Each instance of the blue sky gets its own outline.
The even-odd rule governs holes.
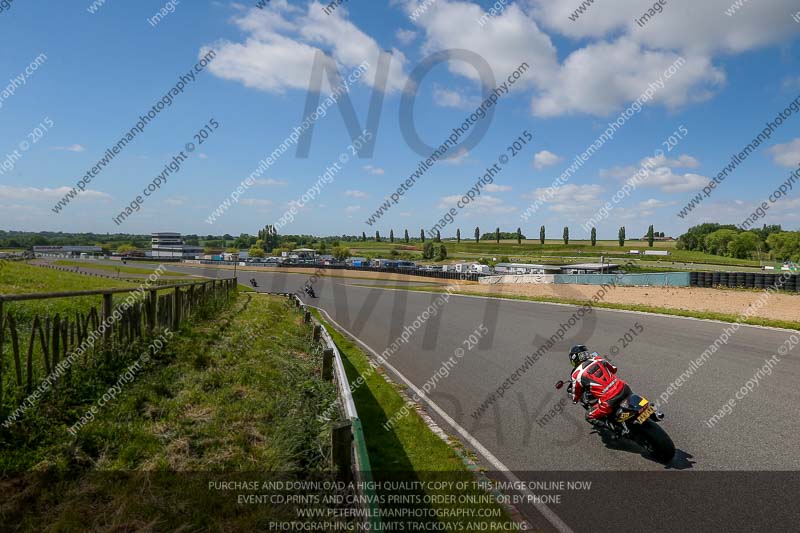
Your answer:
[[[59,2],[16,0],[0,14],[0,209],[3,229],[114,232],[252,233],[281,217],[352,141],[337,107],[316,121],[309,158],[298,158],[293,146],[211,225],[205,220],[303,120],[314,53],[320,49],[344,76],[365,60],[371,67],[348,93],[363,126],[374,90],[385,92],[372,158],[351,158],[281,233],[346,234],[402,232],[431,227],[525,129],[535,137],[442,233],[472,235],[472,228],[514,230],[519,226],[532,238],[543,223],[554,238],[568,224],[575,239],[585,236],[580,226],[615,194],[634,170],[682,125],[689,133],[654,165],[652,173],[597,226],[600,238],[613,238],[624,223],[630,236],[643,234],[649,224],[673,236],[704,220],[738,224],[800,164],[800,114],[791,117],[687,218],[675,214],[791,101],[800,96],[799,23],[791,18],[800,7],[792,0],[749,3],[731,17],[724,13],[731,1],[673,0],[642,29],[632,20],[644,10],[622,0],[599,1],[575,22],[568,18],[579,2],[531,0],[509,2],[482,26],[474,20],[496,2],[432,1],[425,11],[421,2],[350,0],[328,15],[317,2],[273,0],[263,10],[250,3],[181,0],[154,27],[147,22],[168,2],[109,0],[90,13],[91,1]],[[463,48],[482,56],[500,82],[522,62],[532,65],[509,95],[500,99],[487,133],[476,147],[452,160],[438,162],[376,225],[364,222],[417,167],[420,156],[408,147],[401,132],[399,102],[410,72],[432,52]],[[435,67],[416,89],[415,127],[427,144],[438,145],[481,103],[481,84],[472,66],[455,60]],[[218,54],[209,66],[88,185],[86,191],[57,214],[50,209],[198,60],[209,47]],[[526,221],[521,215],[590,143],[679,57],[685,61],[676,74]],[[220,125],[163,186],[119,226],[112,221],[213,117]],[[799,228],[800,191],[794,191],[773,206],[764,222]],[[379,51],[391,54],[388,82],[381,90],[373,86]],[[42,54],[38,66],[12,94],[3,90]],[[46,118],[54,124],[39,138],[36,129]],[[27,138],[31,145],[17,158],[12,155]]]

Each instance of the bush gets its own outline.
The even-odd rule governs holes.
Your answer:
[[[433,259],[434,255],[434,247],[432,242],[429,241],[424,244],[423,249],[423,253],[422,255],[423,259]]]

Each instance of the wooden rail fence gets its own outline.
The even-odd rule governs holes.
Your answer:
[[[47,379],[54,392],[62,379],[70,381],[75,364],[82,368],[93,365],[110,364],[117,353],[136,342],[153,336],[154,332],[163,328],[178,329],[183,321],[197,313],[203,307],[217,302],[230,303],[237,290],[237,281],[232,278],[179,284],[154,286],[141,292],[127,288],[98,290],[9,295],[0,295],[0,411],[2,411],[6,384],[11,389],[9,393],[30,395],[34,390],[34,384]],[[96,305],[84,311],[43,316],[35,314],[28,328],[17,320],[9,305],[17,302],[102,295],[100,308]],[[14,375],[7,379],[5,347],[9,346]],[[113,296],[127,293],[127,298],[114,308]],[[27,344],[24,350],[22,344],[25,340]]]

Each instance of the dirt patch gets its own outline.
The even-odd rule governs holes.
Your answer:
[[[765,290],[731,290],[693,287],[617,287],[608,291],[605,295],[604,301],[608,303],[625,304],[635,304],[699,312],[712,312],[739,315],[752,307],[756,309],[751,316],[778,320],[800,322],[800,295],[780,293],[772,293],[759,310],[756,302],[765,297]],[[506,284],[502,285],[472,285],[463,291],[475,294],[498,294],[590,300],[597,292],[600,286],[586,285],[567,285]]]

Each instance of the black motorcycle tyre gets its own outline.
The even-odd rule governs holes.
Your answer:
[[[631,432],[636,434],[633,436],[640,442],[655,459],[662,463],[667,463],[672,460],[675,454],[675,447],[673,442],[667,433],[656,423],[648,418],[642,425],[634,424],[630,426]]]

